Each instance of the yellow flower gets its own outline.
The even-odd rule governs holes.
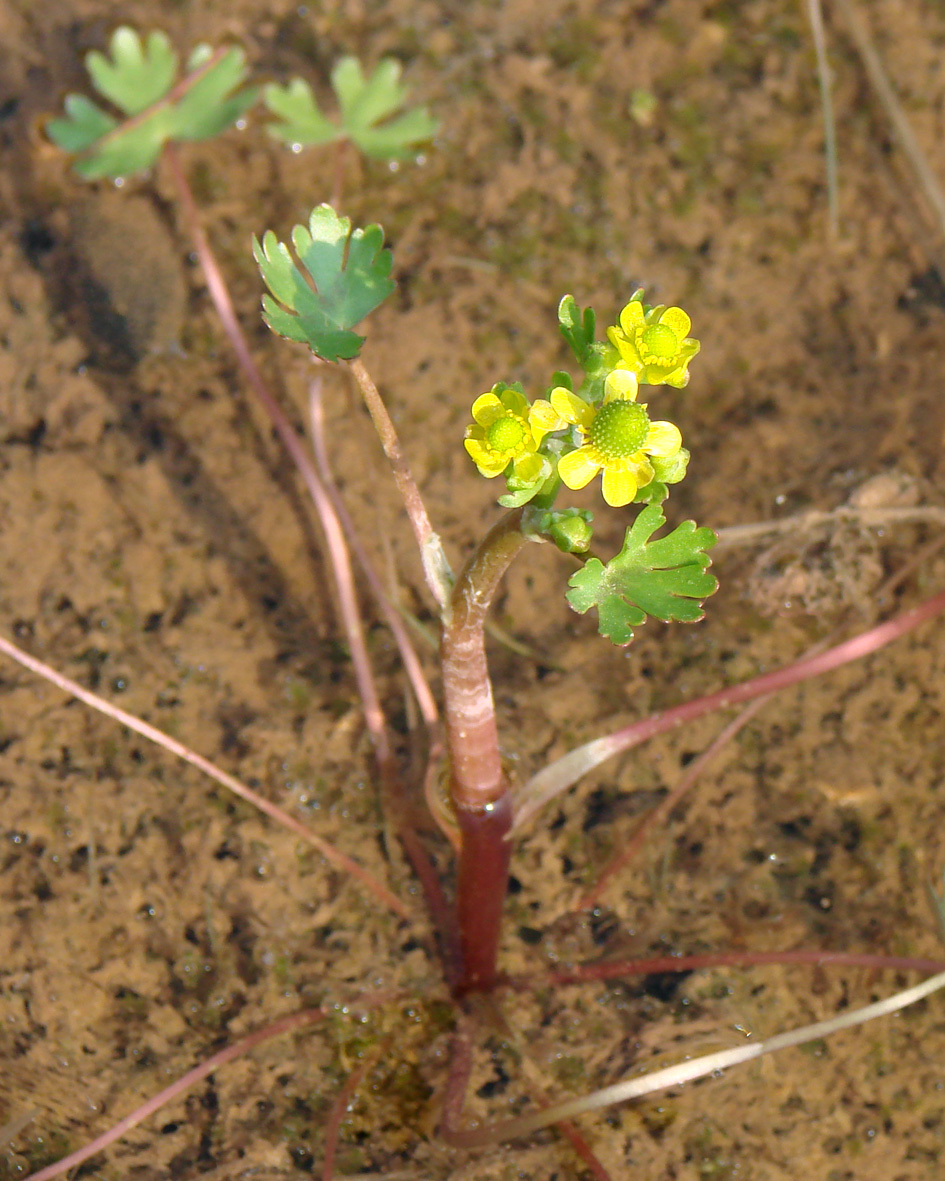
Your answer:
[[[611,342],[618,351],[625,367],[635,372],[641,382],[653,385],[665,384],[682,389],[689,381],[688,364],[700,349],[700,341],[686,336],[691,326],[690,317],[681,308],[660,306],[646,310],[640,299],[633,299],[621,312],[618,325],[608,328],[607,333]]]
[[[667,421],[651,422],[646,412],[646,404],[637,404],[638,380],[634,372],[617,369],[607,376],[602,405],[596,408],[563,387],[557,387],[550,393],[550,404],[562,418],[577,427],[584,441],[579,448],[562,456],[558,462],[558,473],[565,484],[572,489],[583,488],[599,471],[603,472],[602,491],[605,501],[615,508],[632,502],[637,491],[654,479],[654,469],[647,457],[666,459],[678,455],[682,444],[681,433],[675,425]]]
[[[467,427],[464,445],[482,475],[490,479],[501,475],[512,462],[515,477],[524,484],[533,484],[541,475],[546,461],[536,451],[545,432],[536,424],[534,428],[530,423],[530,406],[524,395],[513,389],[496,387],[497,391],[488,392],[477,398],[472,407],[473,423]]]

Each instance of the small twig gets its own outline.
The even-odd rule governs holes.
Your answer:
[[[827,53],[822,10],[820,0],[808,0],[808,12],[815,51],[824,127],[824,141],[828,197],[829,231],[831,240],[836,241],[839,235],[839,201],[836,130],[832,99],[831,74]]]
[[[945,525],[945,507],[925,506],[871,508],[867,509],[845,505],[830,511],[813,510],[783,518],[721,528],[716,531],[719,540],[712,553],[738,546],[762,544],[770,538],[785,534],[817,531],[840,524],[851,523],[863,528],[879,528],[893,524],[926,523]]]
[[[369,1073],[390,1047],[390,1039],[386,1039],[372,1051],[348,1077],[333,1104],[325,1125],[325,1153],[321,1176],[323,1181],[332,1181],[341,1128],[345,1115],[349,1109],[354,1096]]]
[[[941,234],[945,240],[945,195],[923,152],[902,106],[894,92],[882,63],[873,45],[866,27],[860,18],[851,0],[836,0],[845,20],[869,82],[886,113],[895,137],[904,153],[936,217]]]
[[[532,1097],[543,1102],[547,1101],[547,1086],[543,1072],[530,1052],[523,1032],[510,1024],[493,996],[482,996],[479,1003],[487,1005],[490,1011],[492,1024],[500,1029],[504,1040],[514,1047],[519,1057]],[[611,1176],[593,1151],[579,1128],[571,1120],[562,1120],[555,1123],[555,1128],[570,1144],[574,1152],[584,1163],[597,1181],[612,1181]]]
[[[295,818],[190,748],[151,725],[100,697],[0,636],[0,651],[9,657],[97,711],[111,718],[190,764],[300,837],[315,848],[337,869],[355,878],[386,906],[404,918],[410,918],[410,911],[391,891],[355,861],[309,830]]]
[[[933,556],[945,548],[945,534],[940,534],[911,554],[908,560],[877,588],[873,595],[876,604],[881,607],[887,603],[892,594],[896,590],[918,569]]]
[[[410,640],[400,613],[390,601],[360,539],[332,476],[325,439],[324,416],[320,379],[316,378],[310,383],[309,404],[313,449],[321,480],[345,533],[348,544],[353,552],[392,633],[425,723],[432,728],[438,724],[438,708],[424,673],[417,653]]]
[[[945,963],[940,959],[884,955],[874,953],[842,952],[797,949],[767,952],[736,951],[687,955],[665,955],[618,962],[603,962],[571,966],[539,974],[510,977],[503,982],[509,986],[518,989],[565,985],[669,973],[686,973],[713,968],[806,965],[832,967],[854,967],[872,970],[909,971],[936,973],[945,971]]]

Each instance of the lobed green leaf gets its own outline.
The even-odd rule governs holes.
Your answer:
[[[85,62],[95,89],[126,115],[137,115],[164,97],[172,86],[177,74],[178,60],[168,37],[160,31],[151,32],[143,46],[139,34],[131,27],[121,26],[113,34],[110,44],[111,60],[104,54],[94,50],[86,56]]]
[[[271,295],[263,296],[264,318],[273,331],[292,340],[307,344],[315,354],[328,361],[356,357],[364,338],[351,330],[394,290],[395,284],[389,277],[393,261],[390,251],[383,249],[383,231],[377,224],[352,231],[350,220],[339,216],[329,205],[320,205],[312,211],[308,226],[296,225],[292,232],[292,242],[301,267],[296,264],[288,247],[268,230],[260,242],[254,237],[252,250]]]
[[[152,32],[143,44],[137,31],[124,26],[116,30],[110,42],[110,57],[96,51],[87,54],[86,63],[94,88],[129,119],[123,124],[86,97],[72,94],[65,99],[66,118],[51,120],[46,129],[52,140],[65,150],[77,154],[76,171],[89,179],[140,172],[154,164],[166,142],[207,139],[232,125],[256,99],[256,89],[237,90],[245,78],[245,55],[239,47],[216,53],[206,46],[198,46],[188,59],[188,74],[178,81],[178,60],[165,33]]]
[[[267,85],[264,89],[264,102],[270,111],[284,122],[270,124],[270,134],[286,143],[313,146],[329,143],[344,137],[344,132],[323,115],[319,109],[310,85],[302,78],[294,78],[284,86],[274,83]]]
[[[105,112],[84,95],[76,94],[68,94],[64,103],[67,118],[50,120],[46,127],[49,137],[63,150],[72,153],[82,152],[117,127],[117,120]]]
[[[633,639],[633,628],[642,625],[648,614],[663,621],[696,622],[704,616],[702,600],[715,592],[718,580],[706,571],[711,561],[706,551],[718,540],[712,531],[687,520],[663,538],[650,542],[651,535],[666,522],[659,504],[650,504],[642,510],[627,534],[622,551],[605,565],[595,558],[590,559],[570,580],[567,598],[573,609],[582,614],[594,606],[598,609],[600,633],[621,646]]]
[[[173,127],[169,138],[185,141],[200,141],[211,138],[236,123],[257,98],[259,88],[251,87],[238,91],[246,76],[245,53],[240,47],[232,47],[201,75],[195,70],[195,81],[172,107]]]
[[[369,77],[365,78],[361,65],[355,57],[344,57],[336,64],[331,77],[332,86],[338,100],[340,120],[336,123],[328,119],[321,111],[309,85],[300,79],[295,79],[285,86],[271,85],[265,89],[265,101],[271,112],[283,121],[271,126],[271,133],[284,142],[309,146],[349,139],[365,154],[381,159],[403,158],[435,133],[437,125],[424,109],[416,108],[394,117],[407,99],[407,89],[399,83],[401,67],[393,58],[382,59]]]

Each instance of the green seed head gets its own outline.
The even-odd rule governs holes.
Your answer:
[[[486,437],[489,446],[497,452],[512,452],[521,445],[525,436],[525,427],[521,419],[515,416],[507,415],[498,419],[487,428]]]
[[[645,347],[651,356],[660,360],[668,360],[675,356],[679,348],[679,343],[676,335],[670,327],[658,323],[647,326],[642,335],[642,340]]]
[[[596,415],[589,431],[589,442],[596,447],[601,456],[608,461],[628,458],[639,452],[646,440],[650,424],[648,416],[643,406],[626,400],[617,400],[603,405]]]

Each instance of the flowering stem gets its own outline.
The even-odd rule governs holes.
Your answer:
[[[346,363],[348,368],[358,385],[377,432],[403,501],[420,550],[425,579],[440,608],[445,609],[449,599],[452,577],[440,538],[433,530],[422,498],[404,457],[395,428],[385,405],[373,380],[361,360],[356,358]]]
[[[505,838],[510,828],[512,815],[508,780],[501,763],[492,691],[488,673],[484,641],[484,620],[505,570],[528,542],[521,531],[522,509],[508,512],[489,532],[463,570],[454,586],[442,631],[441,658],[451,796],[462,835],[457,888],[457,911],[461,950],[461,969],[456,988],[459,993],[492,987],[496,981],[496,960],[511,846]]]

